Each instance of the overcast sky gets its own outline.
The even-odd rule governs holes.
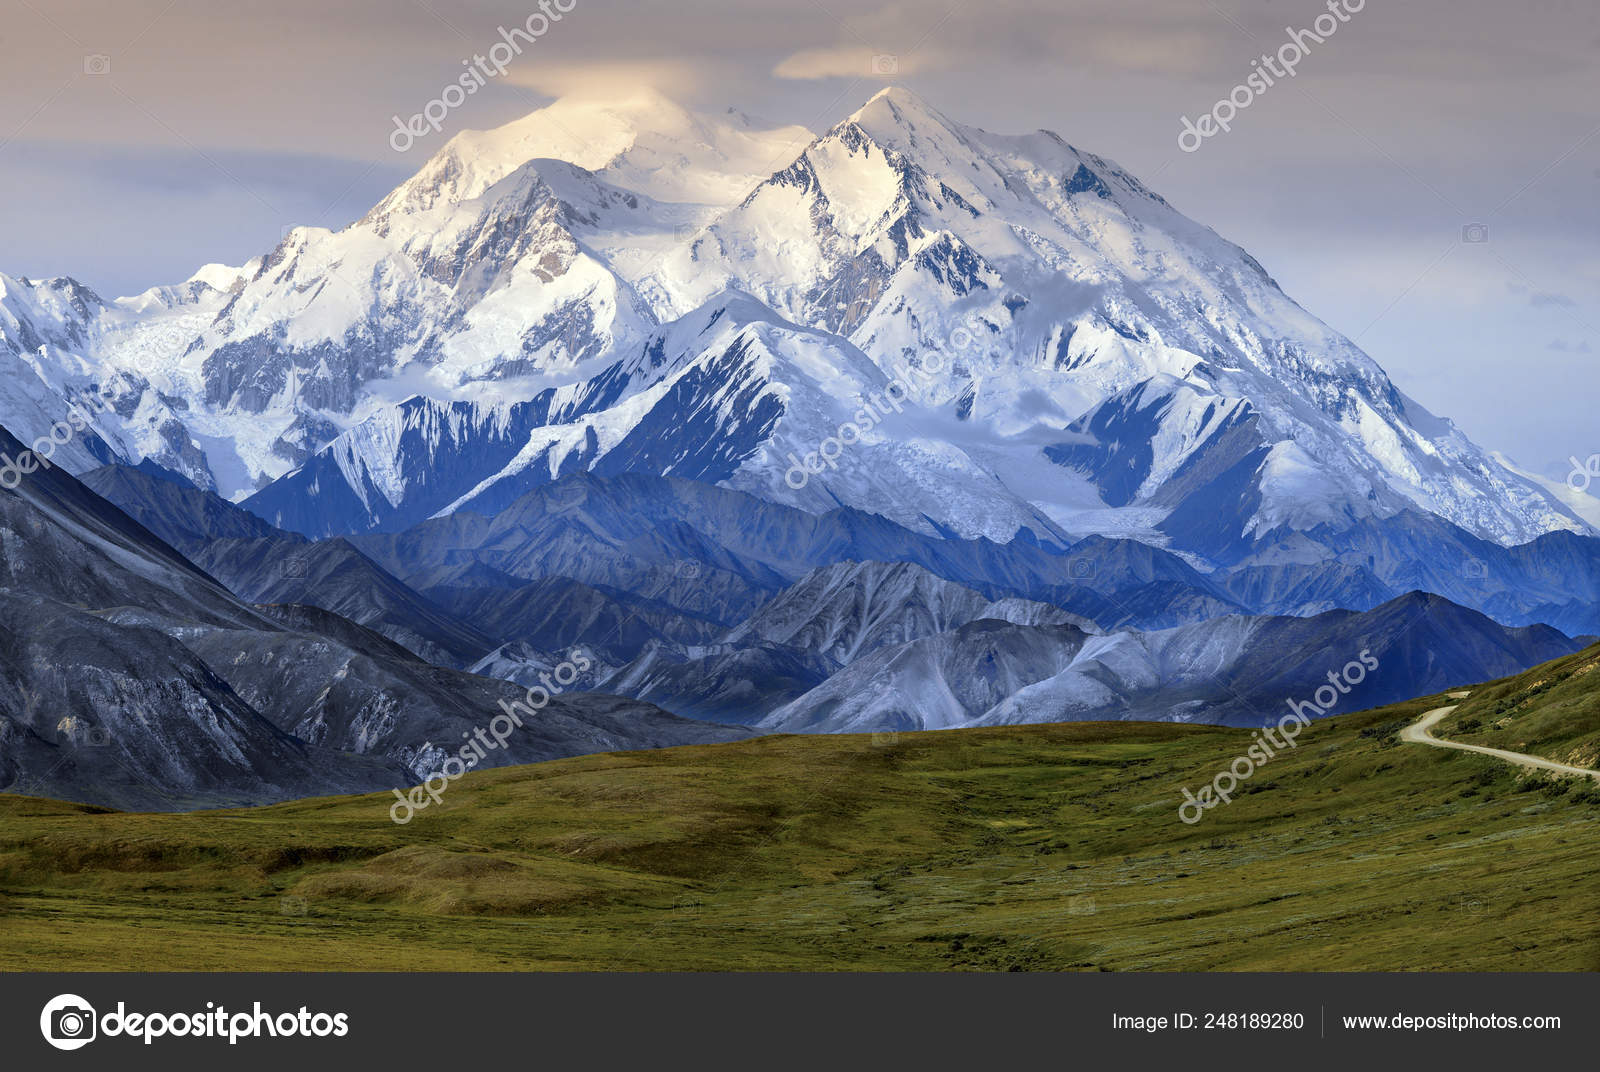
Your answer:
[[[1048,127],[1078,146],[1117,159],[1182,210],[1253,252],[1292,297],[1366,348],[1410,395],[1528,467],[1559,478],[1600,448],[1600,32],[1600,0],[1370,0],[1297,64],[1193,154],[1178,149],[1181,118],[1197,119],[1255,71],[1251,63],[1327,13],[1326,0],[912,0],[848,5],[841,0],[562,0],[575,6],[507,72],[449,117],[449,130],[498,125],[563,93],[650,84],[689,104],[826,129],[890,81],[919,92],[952,118],[1004,133]],[[538,3],[533,0],[0,0],[0,271],[17,276],[71,275],[112,296],[183,279],[205,262],[239,263],[272,247],[290,224],[345,225],[421,164],[423,149],[401,158],[387,145],[392,115],[412,115]]]

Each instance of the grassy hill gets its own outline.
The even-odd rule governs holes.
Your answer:
[[[784,737],[645,753],[595,756],[469,775],[406,827],[392,825],[384,796],[310,800],[268,808],[178,815],[128,814],[26,798],[0,797],[0,970],[206,969],[455,969],[1600,970],[1600,886],[1593,849],[1600,840],[1600,794],[1530,779],[1494,759],[1397,742],[1397,729],[1448,699],[1437,697],[1318,723],[1253,775],[1233,801],[1188,826],[1177,818],[1182,790],[1206,784],[1252,743],[1248,731],[1163,724],[1067,724],[877,737]]]
[[[1537,755],[1575,766],[1600,770],[1600,674],[1600,644],[1570,656],[1534,668],[1522,674],[1477,688],[1455,713],[1440,724],[1435,734],[1460,741]]]

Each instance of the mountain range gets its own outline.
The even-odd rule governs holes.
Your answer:
[[[582,646],[595,670],[495,762],[783,731],[897,730],[1115,717],[1260,725],[1360,650],[1380,663],[1360,695],[1371,706],[1527,668],[1600,631],[1600,534],[1568,505],[1399,391],[1368,355],[1292,301],[1251,255],[1185,216],[1124,169],[1049,132],[999,136],[956,122],[910,92],[890,88],[821,135],[729,113],[699,116],[652,92],[612,101],[562,100],[498,130],[460,134],[362,218],[338,232],[300,227],[244,266],[207,265],[185,282],[110,301],[76,280],[0,277],[0,450],[14,457],[72,412],[88,425],[15,489],[3,487],[8,691],[0,694],[1,774],[34,790],[120,806],[194,806],[401,785],[433,771],[451,734],[471,732]]]
[[[1423,511],[1504,546],[1559,530],[1593,534],[1567,507],[1402,394],[1364,353],[1292,302],[1250,255],[1188,218],[1115,164],[1047,133],[1000,137],[954,122],[908,91],[890,88],[818,138],[737,116],[699,117],[652,93],[606,104],[563,102],[496,131],[460,135],[359,221],[337,233],[296,228],[274,249],[238,269],[208,266],[186,283],[108,302],[73,280],[0,280],[0,346],[39,379],[0,416],[25,439],[54,408],[80,403],[122,460],[151,459],[233,499],[252,493],[251,509],[279,526],[316,536],[396,529],[467,506],[492,512],[531,486],[580,468],[606,474],[640,470],[723,484],[813,511],[843,505],[878,513],[919,531],[996,539],[1129,535],[1214,558],[1241,558],[1264,543]],[[784,475],[891,382],[910,401],[799,490]],[[567,130],[596,131],[577,148]],[[690,140],[667,154],[671,132]],[[770,174],[748,171],[764,155]]]

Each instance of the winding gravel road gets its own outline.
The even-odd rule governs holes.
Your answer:
[[[1429,711],[1416,722],[1400,731],[1401,741],[1482,754],[1492,756],[1525,768],[1570,775],[1586,776],[1600,781],[1600,771],[1577,767],[1526,754],[1457,742],[1432,736],[1429,731],[1442,720],[1456,710],[1458,704]],[[1470,693],[1449,693],[1450,698],[1458,700],[1465,699]]]

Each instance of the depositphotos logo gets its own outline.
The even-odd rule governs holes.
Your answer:
[[[349,1033],[348,1014],[312,1013],[303,1006],[297,1012],[275,1015],[265,1012],[258,1001],[251,1012],[230,1013],[226,1008],[207,1001],[205,1012],[183,1013],[130,1013],[120,1001],[115,1011],[101,1018],[87,1001],[76,995],[60,995],[46,1004],[39,1020],[44,1039],[57,1050],[76,1050],[101,1037],[139,1038],[147,1045],[161,1037],[226,1038],[231,1046],[243,1038],[309,1037],[313,1038],[344,1037]]]

